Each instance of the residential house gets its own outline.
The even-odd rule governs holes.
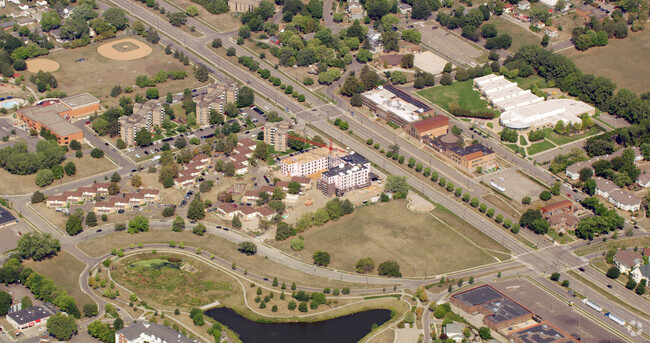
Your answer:
[[[196,343],[199,341],[188,338],[169,327],[154,323],[142,321],[134,322],[127,327],[115,332],[115,343],[142,343],[146,342],[157,343],[161,343],[165,342],[170,343]]]
[[[641,204],[641,199],[625,191],[618,189],[610,191],[608,201],[614,205],[618,208],[625,211],[639,211]]]
[[[540,213],[541,213],[543,217],[547,219],[555,215],[566,213],[575,213],[575,205],[573,201],[569,200],[564,200],[559,202],[545,206],[540,209]]]
[[[555,229],[557,232],[562,233],[576,229],[579,223],[578,218],[574,214],[570,213],[562,213],[553,215],[548,218],[547,219],[549,223],[551,228]]]
[[[452,339],[455,342],[462,342],[465,338],[464,334],[463,330],[464,331],[466,327],[464,324],[460,323],[447,323],[444,328],[444,332],[448,339]]]
[[[249,221],[257,217],[258,215],[258,211],[247,205],[242,205],[237,207],[239,213],[244,221]]]
[[[412,6],[411,6],[408,4],[404,3],[400,3],[398,6],[400,13],[404,15],[408,14],[412,12]]]
[[[188,175],[186,176],[180,176],[176,178],[174,178],[174,185],[179,188],[182,188],[194,186],[196,181],[195,182],[195,177]]]
[[[630,274],[633,279],[637,283],[641,282],[644,278],[646,280],[646,284],[650,284],[650,263],[646,263],[641,265],[637,268],[631,271]]]
[[[231,220],[233,219],[236,214],[237,216],[239,212],[236,207],[228,203],[220,203],[217,207],[217,215],[222,218],[226,220]]]
[[[92,211],[96,213],[97,214],[112,214],[116,212],[117,211],[115,206],[114,201],[110,200],[109,201],[97,202],[94,205]]]
[[[359,0],[348,0],[347,3],[347,9],[349,16],[352,21],[357,20],[363,20],[365,16],[365,11]]]
[[[264,206],[257,209],[258,215],[260,218],[261,219],[268,221],[269,221],[275,216],[276,212],[267,206]]]
[[[513,10],[515,6],[510,3],[505,3],[503,12],[506,13],[512,13]]]
[[[637,179],[637,184],[641,185],[640,186],[645,188],[650,187],[650,174],[641,174]]]
[[[401,62],[403,55],[399,54],[392,54],[388,55],[384,55],[380,56],[377,60],[378,65],[386,68],[390,68],[397,67],[401,66]]]
[[[67,196],[59,195],[52,195],[47,197],[46,202],[46,206],[50,208],[55,207],[66,207],[67,205]]]
[[[521,10],[526,10],[530,9],[530,2],[528,1],[520,1],[518,4],[518,9]]]
[[[547,35],[552,38],[554,38],[558,37],[558,32],[559,32],[557,28],[548,26],[550,27],[546,27],[544,31],[546,35]]]
[[[609,199],[610,195],[610,191],[611,192],[615,190],[619,187],[611,181],[600,177],[593,178],[596,182],[596,195],[599,195],[607,199]]]
[[[625,274],[630,272],[634,269],[638,267],[643,263],[643,259],[640,253],[629,250],[619,250],[614,256],[614,262],[617,267],[621,273]]]
[[[601,21],[606,17],[607,17],[607,13],[601,9],[588,5],[582,5],[576,6],[576,12],[575,10],[576,15],[582,18],[586,22],[590,22],[592,17],[595,17],[596,20]]]
[[[311,188],[311,179],[307,177],[306,177],[295,176],[291,178],[291,182],[297,182],[301,185],[301,189],[303,190],[307,190]]]
[[[260,200],[260,191],[256,190],[246,190],[241,200],[241,202],[246,203],[254,203]]]
[[[160,200],[160,191],[157,189],[141,189],[140,192],[144,194],[144,198],[146,202],[156,202]]]

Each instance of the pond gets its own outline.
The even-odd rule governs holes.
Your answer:
[[[295,342],[328,343],[332,342],[343,343],[352,343],[357,342],[370,332],[373,324],[381,325],[391,319],[391,310],[378,309],[360,312],[324,321],[307,323],[260,323],[252,321],[225,307],[209,309],[205,314],[228,327],[239,335],[241,340],[245,343],[286,343]]]

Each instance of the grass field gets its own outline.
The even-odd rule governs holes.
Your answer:
[[[96,48],[102,44],[112,42],[110,40],[100,43],[94,43],[82,48],[60,50],[47,55],[46,58],[56,61],[62,66],[57,71],[52,73],[58,81],[58,89],[65,91],[69,95],[85,92],[89,92],[104,102],[104,106],[118,104],[119,97],[113,98],[109,96],[114,85],[120,85],[124,88],[135,84],[135,80],[138,75],[144,74],[152,78],[160,70],[182,70],[187,72],[188,76],[183,80],[170,80],[156,85],[162,98],[169,91],[174,93],[179,92],[186,88],[195,88],[202,84],[194,78],[192,66],[185,66],[171,55],[166,55],[160,45],[152,46],[153,51],[149,56],[131,61],[116,61],[100,55]],[[129,96],[133,96],[138,93],[144,95],[145,90],[136,88],[135,92]],[[86,58],[86,62],[75,62],[78,58]],[[29,79],[29,73],[27,72],[26,79]]]
[[[544,129],[546,139],[558,145],[564,145],[599,133],[603,131],[601,128],[595,125],[587,132],[575,135],[570,136],[564,135],[560,135],[554,132],[555,131],[551,128]]]
[[[305,241],[305,249],[297,254],[291,249],[289,240],[275,244],[280,248],[310,262],[315,251],[320,250],[329,252],[331,256],[330,267],[354,272],[356,260],[370,256],[377,264],[393,258],[401,267],[401,271],[404,276],[421,276],[445,273],[496,261],[494,256],[474,244],[483,245],[484,241],[495,246],[491,241],[475,237],[465,238],[428,214],[414,214],[406,210],[406,201],[398,201],[359,208],[354,214],[319,228],[313,228],[301,233]],[[449,223],[455,229],[460,227],[459,222]],[[444,215],[443,211],[438,211],[435,215]],[[445,216],[448,221],[452,216]]]
[[[564,55],[572,59],[581,70],[586,74],[593,74],[597,76],[604,76],[610,78],[617,84],[619,88],[625,88],[639,93],[648,91],[648,85],[647,76],[650,71],[650,67],[647,60],[650,55],[650,30],[635,32],[629,32],[628,38],[622,39],[610,39],[608,45],[604,47],[595,47],[583,52],[578,51],[575,49],[568,49],[561,52]]]
[[[514,80],[518,85],[520,88],[524,89],[528,89],[531,87],[530,86],[534,85],[540,88],[546,88],[546,83],[544,79],[543,78],[536,75],[532,75],[526,78],[518,77],[517,76]]]
[[[56,256],[39,262],[35,262],[31,260],[24,260],[23,265],[52,279],[55,284],[63,289],[71,296],[75,298],[78,307],[81,309],[85,303],[94,303],[89,296],[82,292],[79,286],[79,276],[84,270],[86,265],[65,251],[60,251]]]
[[[439,85],[416,92],[418,94],[435,104],[440,106],[446,110],[449,110],[450,104],[457,103],[461,108],[473,111],[491,111],[497,113],[489,109],[487,101],[481,99],[479,93],[472,88],[472,80],[468,80],[461,82],[455,82],[449,86],[445,86]]]
[[[241,21],[235,16],[239,14],[237,14],[230,12],[222,14],[213,14],[207,11],[204,7],[197,4],[188,0],[176,0],[172,1],[165,1],[171,3],[178,7],[182,10],[186,9],[188,6],[193,5],[197,7],[199,11],[198,18],[203,21],[213,26],[218,30],[223,31],[229,31],[237,29],[241,25]]]
[[[555,145],[547,140],[544,140],[537,143],[531,144],[527,149],[527,151],[528,155],[532,155],[551,149],[555,147]]]
[[[69,161],[74,162],[77,167],[77,171],[75,175],[71,176],[65,176],[60,180],[55,180],[54,185],[60,182],[64,183],[81,179],[117,168],[118,167],[105,157],[100,159],[95,159],[87,155],[80,159],[72,158],[63,161],[62,166]],[[0,169],[0,194],[24,194],[33,192],[39,188],[35,183],[36,174],[30,175],[19,175],[11,174],[4,169]],[[92,183],[92,179],[87,182]]]
[[[241,292],[240,288],[236,280],[225,274],[214,270],[203,263],[181,255],[163,254],[141,254],[120,260],[111,274],[115,281],[133,290],[142,298],[155,303],[173,308],[180,307],[198,307],[218,301],[222,302],[228,297]],[[175,258],[183,261],[178,263],[168,262],[167,258]]]
[[[604,243],[593,244],[576,250],[574,251],[576,255],[581,256],[601,251],[605,251],[613,247],[620,248],[625,247],[629,248],[636,247],[646,247],[650,245],[650,237],[644,237],[622,238],[615,240],[610,240]]]
[[[508,50],[514,52],[518,51],[521,46],[525,44],[531,44],[536,45],[541,42],[541,37],[538,38],[532,31],[523,28],[517,24],[513,23],[506,19],[498,17],[491,17],[493,18],[490,22],[494,23],[499,33],[499,34],[506,33],[510,34],[512,38],[512,45]]]
[[[212,235],[197,236],[188,231],[179,233],[168,230],[151,230],[148,232],[131,235],[125,232],[117,232],[99,238],[95,238],[78,244],[79,248],[87,254],[94,257],[102,256],[108,253],[115,247],[126,247],[132,243],[166,243],[172,240],[177,243],[184,242],[187,247],[200,247],[205,251],[235,263],[238,268],[246,269],[248,273],[271,278],[277,277],[279,281],[289,284],[294,281],[298,284],[306,286],[322,287],[326,285],[333,287],[349,287],[350,284],[307,275],[289,268],[258,255],[248,256],[238,253],[236,244]],[[359,284],[354,286],[358,288]]]

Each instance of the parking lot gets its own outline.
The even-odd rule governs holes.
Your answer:
[[[580,341],[584,343],[617,342],[623,342],[623,341],[589,319],[576,310],[572,309],[567,303],[561,301],[547,293],[535,285],[524,279],[512,279],[510,280],[500,281],[492,284],[492,286],[529,309],[544,320],[549,322],[556,326],[565,332],[577,338],[576,335],[580,337]]]
[[[530,196],[533,200],[537,199],[539,195],[545,188],[529,179],[529,178],[517,172],[516,167],[503,170],[488,174],[481,177],[482,181],[487,185],[493,187],[490,182],[494,182],[497,186],[504,187],[500,190],[519,204],[524,196]]]
[[[422,33],[422,42],[456,65],[460,64],[465,65],[476,65],[475,58],[483,55],[483,51],[458,37],[448,32],[434,21],[426,21],[413,24],[414,28],[418,30]]]

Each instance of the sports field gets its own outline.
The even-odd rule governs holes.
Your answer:
[[[619,88],[625,88],[640,93],[648,91],[648,76],[650,73],[650,65],[648,62],[648,56],[650,56],[650,30],[635,32],[629,32],[628,38],[622,39],[610,39],[608,45],[604,47],[595,47],[583,52],[572,49],[562,50],[562,54],[572,59],[581,70],[586,74],[593,74],[596,76],[604,76],[610,78],[617,84]]]
[[[136,38],[128,39],[109,40],[101,43],[94,43],[84,47],[73,49],[64,49],[48,54],[47,59],[61,64],[57,71],[51,72],[58,82],[58,90],[63,90],[69,95],[85,92],[89,92],[102,101],[104,106],[118,105],[119,97],[115,98],[109,97],[113,86],[120,84],[123,89],[128,86],[134,85],[137,76],[143,74],[153,78],[159,70],[182,70],[187,72],[187,77],[183,80],[170,80],[156,85],[162,98],[168,92],[178,93],[187,88],[194,88],[203,85],[194,78],[192,66],[185,66],[171,55],[165,55],[164,48],[160,45],[153,46]],[[137,42],[140,47],[119,53],[112,45],[119,41],[126,42]],[[116,60],[105,56],[98,52],[99,46],[104,54],[113,54],[121,59],[140,57],[132,60]],[[144,95],[145,90],[136,87],[135,92],[127,95],[133,97],[137,94]],[[25,77],[29,79],[29,71]]]
[[[496,112],[489,109],[487,101],[480,98],[480,94],[472,88],[472,80],[469,80],[461,82],[453,82],[453,85],[445,86],[439,85],[418,91],[416,93],[433,103],[449,111],[450,104],[457,103],[461,108],[473,111],[489,111]]]
[[[492,250],[505,251],[503,247],[485,235],[474,235],[478,230],[466,226],[466,223],[457,220],[446,211],[437,210],[424,214],[414,214],[407,210],[405,201],[401,200],[358,208],[355,213],[323,226],[311,228],[301,234],[304,238],[305,250],[295,253],[290,246],[291,238],[275,245],[299,258],[311,262],[313,253],[318,250],[329,252],[331,256],[330,268],[354,271],[356,262],[362,258],[369,257],[373,259],[376,265],[390,259],[397,261],[404,276],[430,276],[490,263],[498,261],[495,257],[505,259],[507,255]],[[442,217],[449,225],[435,218]]]

